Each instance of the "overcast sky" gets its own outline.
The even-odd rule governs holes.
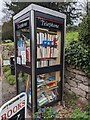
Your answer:
[[[0,23],[1,25],[1,20],[4,15],[4,13],[2,13],[2,8],[4,7],[3,2],[5,1],[10,2],[12,0],[0,0]],[[80,2],[83,2],[87,0],[77,0]],[[89,2],[90,0],[88,0]],[[39,1],[40,0],[38,0],[38,1]],[[44,0],[42,0],[42,1],[43,1]]]
[[[3,17],[2,8],[2,1],[4,0],[0,0],[0,25],[1,23],[1,18]]]

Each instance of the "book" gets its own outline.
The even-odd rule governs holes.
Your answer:
[[[22,64],[25,65],[26,65],[26,51],[21,51]]]
[[[50,40],[50,34],[48,34],[48,40]]]
[[[37,79],[37,82],[40,83],[45,82],[45,80],[43,79]]]
[[[54,53],[53,49],[55,48],[51,47],[50,50],[50,57],[53,57],[53,51]]]
[[[48,61],[45,60],[43,64],[44,68],[46,66],[48,66]]]
[[[41,106],[46,103],[48,102],[48,101],[47,97],[42,97],[38,99],[38,105]]]
[[[53,57],[58,57],[59,56],[59,52],[57,48],[54,48],[54,52]]]
[[[41,67],[45,66],[44,65],[44,61],[41,61]]]
[[[45,40],[47,40],[47,33],[44,34],[45,38],[44,36]]]
[[[40,44],[39,32],[38,34],[37,32],[37,44]]]
[[[39,32],[41,33],[39,33],[40,37],[40,44],[42,44],[42,42],[44,39],[44,33]]]
[[[50,66],[54,65],[52,64],[52,60],[49,60],[49,66]]]
[[[46,58],[47,56],[47,48],[43,47],[42,48],[42,58]]]
[[[41,52],[40,47],[37,46],[37,58],[41,58]]]
[[[56,65],[56,60],[53,59],[52,61],[52,65]]]
[[[41,67],[40,66],[40,61],[37,61],[37,68]]]
[[[21,64],[21,58],[19,57],[17,57],[17,64]]]
[[[47,57],[50,58],[50,47],[48,45],[47,50]]]

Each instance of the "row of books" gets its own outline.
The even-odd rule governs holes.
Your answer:
[[[46,33],[39,32],[38,34],[37,32],[37,44],[43,44],[41,43],[45,40],[49,40],[53,41],[55,37],[56,39],[57,37],[57,35],[53,35]],[[54,44],[54,43],[53,42],[53,44]]]
[[[46,92],[42,92],[37,98],[37,102],[39,107],[43,105],[51,102],[55,100],[56,98],[57,100],[57,96],[55,95],[55,91],[53,91],[55,90],[51,91],[47,94]],[[31,107],[31,89],[29,89],[28,96],[28,103]]]
[[[57,99],[57,98],[56,91],[57,93],[56,89],[51,90],[47,92],[44,90],[48,90],[46,89],[54,87],[56,86],[56,83],[54,82],[55,78],[55,75],[50,73],[51,74],[46,73],[48,74],[42,74],[37,77],[37,91],[43,90],[42,91],[38,96],[37,99],[38,106],[41,106],[53,101],[56,99]]]
[[[42,95],[38,96],[38,101],[37,99],[38,105],[39,106],[41,106],[48,103],[53,101],[57,98],[54,92],[55,91],[50,91],[50,93],[48,94],[45,92],[44,92],[40,94]]]
[[[58,57],[59,56],[59,52],[57,48],[52,47],[48,46],[47,48],[41,46],[37,46],[37,59],[40,58],[45,58]]]
[[[37,61],[37,68],[42,67],[51,66],[56,65],[56,60],[52,59],[53,60],[47,60],[49,61],[45,60]]]

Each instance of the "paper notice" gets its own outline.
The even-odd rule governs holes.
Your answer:
[[[24,65],[26,65],[26,51],[21,51],[22,63]]]

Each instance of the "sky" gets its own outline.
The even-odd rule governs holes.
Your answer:
[[[2,4],[3,0],[0,0],[0,23],[1,25],[1,20],[4,14],[2,12]]]
[[[4,7],[3,2],[6,1],[10,2],[12,0],[0,0],[0,24],[2,24],[1,20],[5,14],[3,13],[2,12],[2,8]],[[86,0],[78,0],[79,2],[83,1],[82,2]],[[87,0],[89,1],[90,1],[90,0]],[[44,0],[42,0],[42,1],[43,1]]]

